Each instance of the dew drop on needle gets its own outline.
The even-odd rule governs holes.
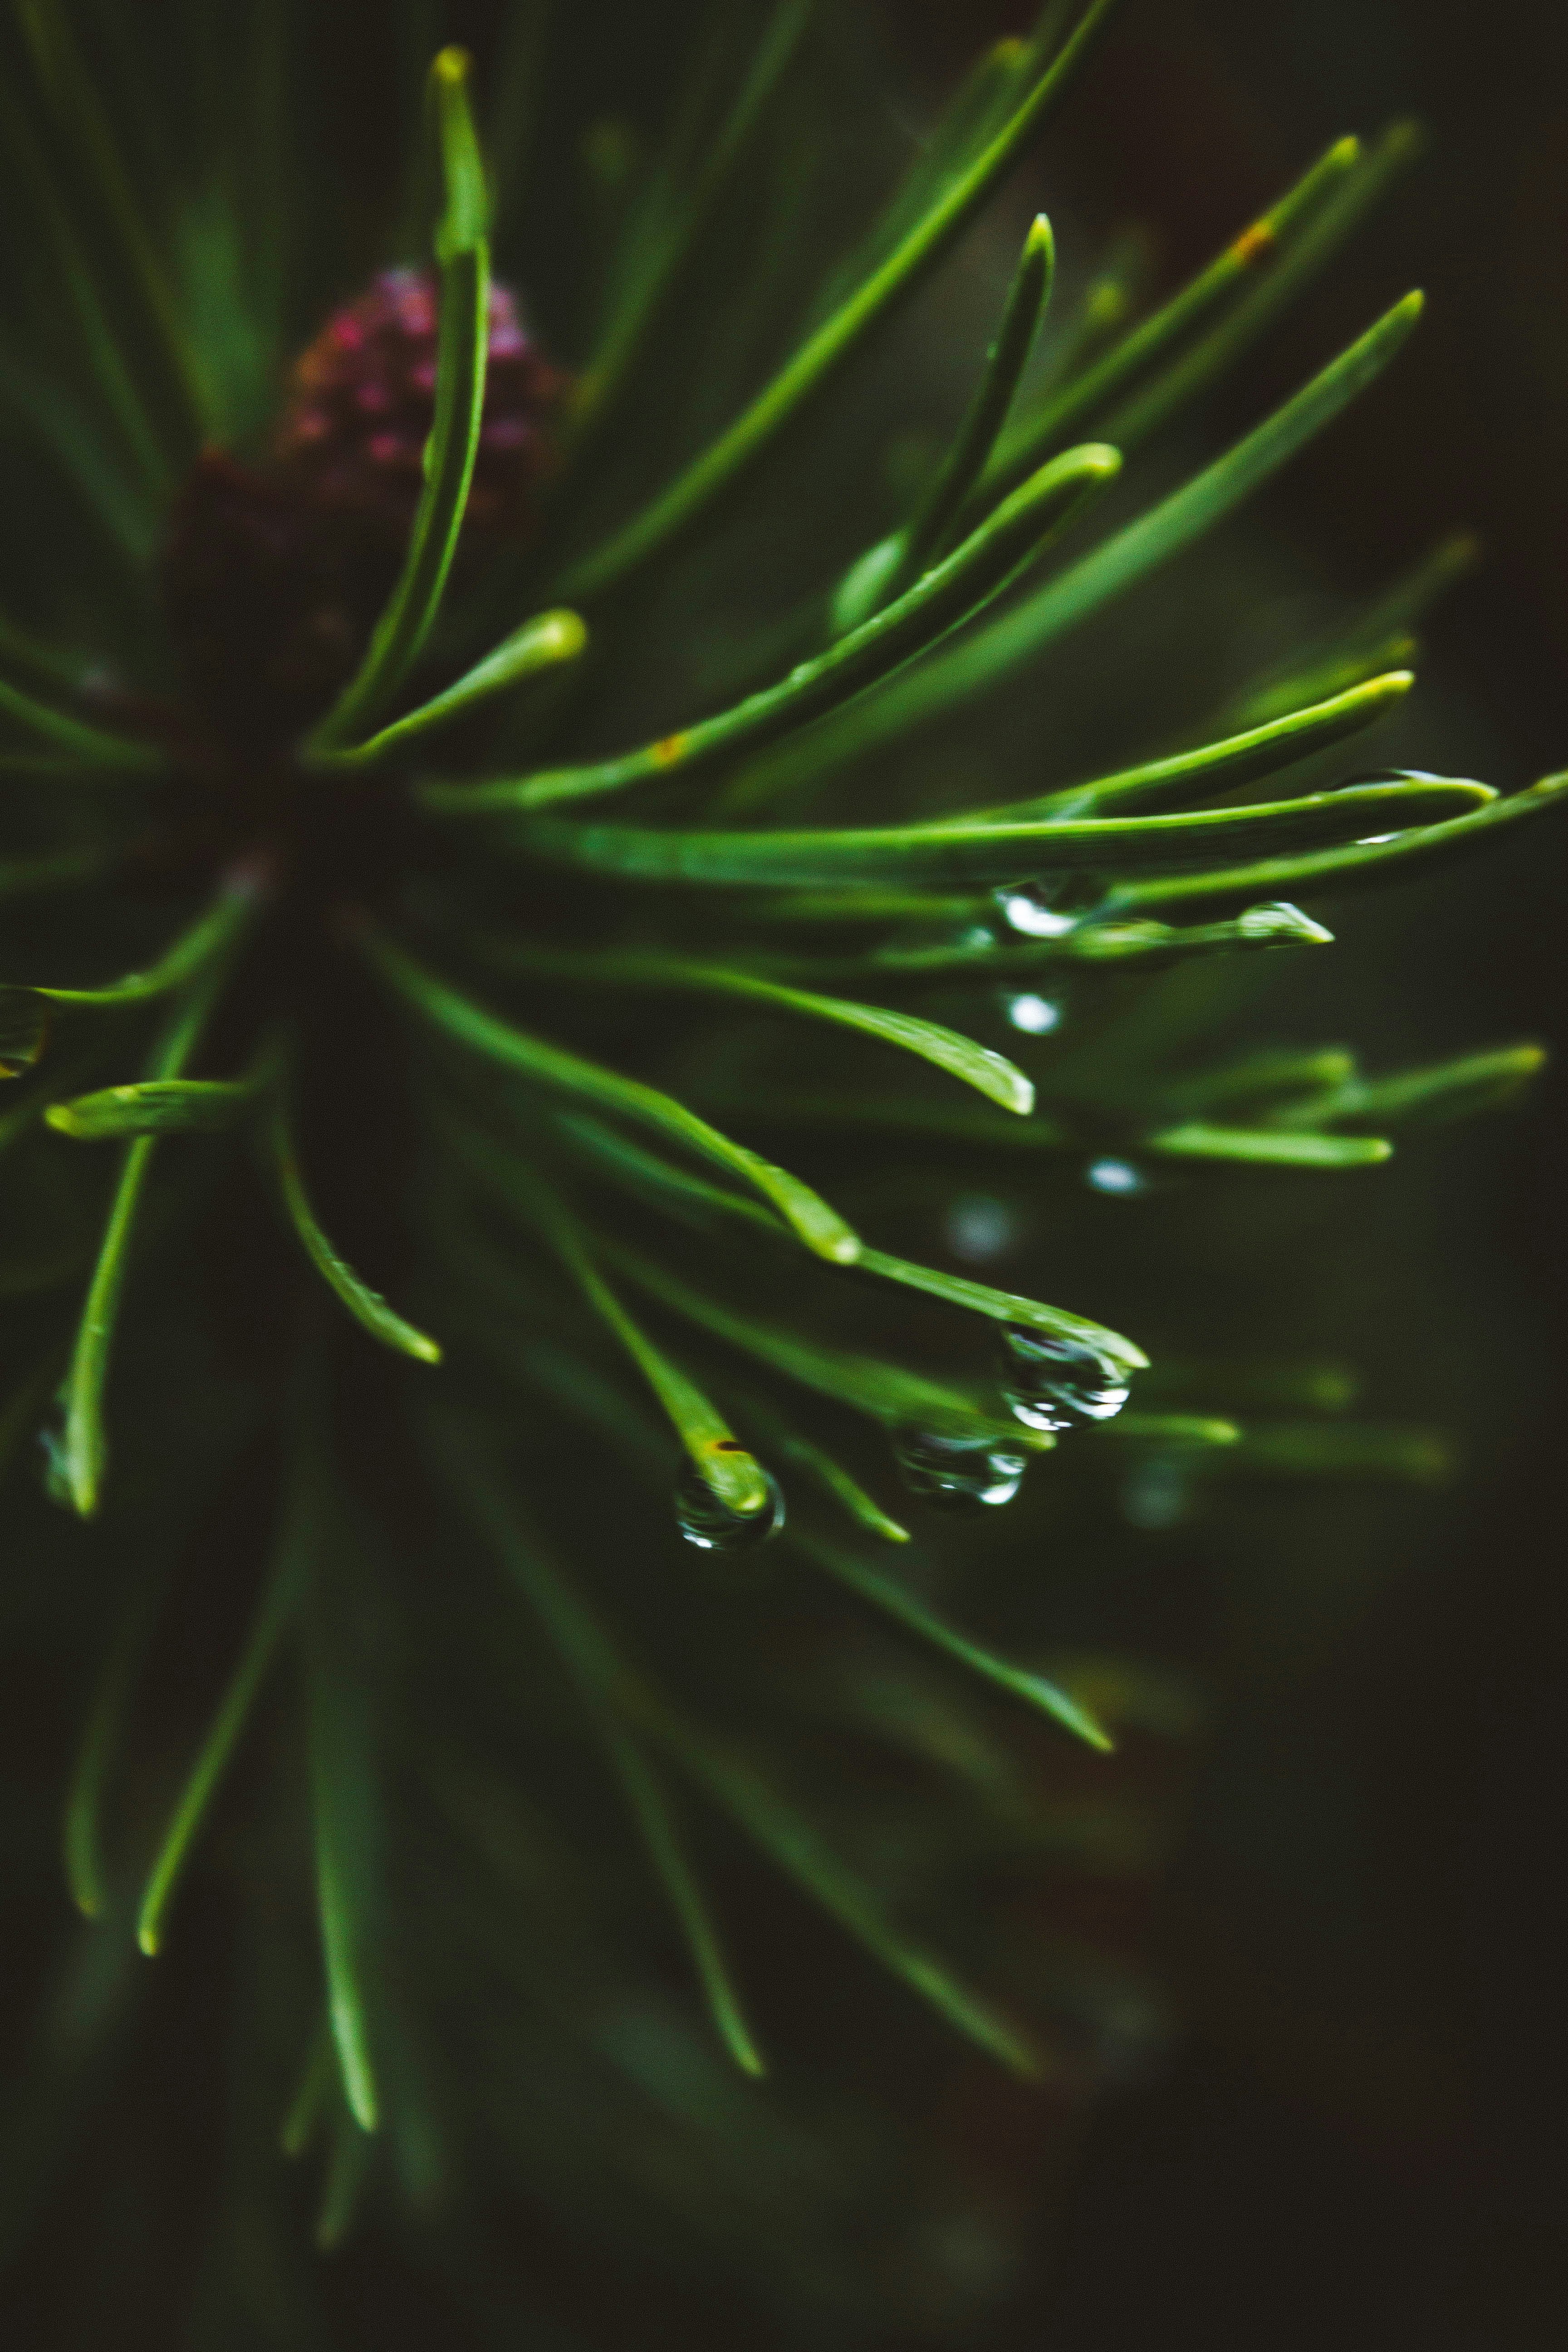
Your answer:
[[[1034,992],[1005,993],[1002,1000],[1002,1009],[1011,1026],[1028,1035],[1044,1035],[1051,1034],[1060,1025],[1063,1011],[1058,1003]]]
[[[1125,1405],[1130,1392],[1127,1379],[1088,1344],[1024,1326],[1008,1325],[1002,1331],[1004,1390],[1014,1415],[1025,1425],[1042,1432],[1057,1433],[1114,1417]]]
[[[960,1436],[910,1430],[894,1436],[893,1451],[903,1483],[911,1494],[937,1507],[959,1514],[1009,1504],[1019,1491],[1026,1466],[1026,1456],[998,1444],[994,1438]]]
[[[693,1463],[684,1464],[676,1481],[674,1508],[677,1526],[685,1540],[702,1551],[737,1553],[755,1549],[779,1533],[784,1524],[785,1507],[782,1491],[770,1475],[766,1478],[766,1497],[757,1510],[746,1513],[732,1510],[720,1501]]]
[[[1030,879],[1000,886],[994,894],[995,904],[1012,931],[1035,939],[1060,937],[1076,929],[1083,911],[1063,904],[1067,886]]]

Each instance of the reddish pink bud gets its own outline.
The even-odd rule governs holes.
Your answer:
[[[439,301],[433,274],[403,268],[381,274],[360,297],[336,312],[297,362],[268,463],[251,468],[221,452],[205,453],[176,502],[164,563],[164,595],[192,695],[221,738],[252,755],[294,737],[353,671],[397,573],[422,489],[422,455],[434,420]],[[459,546],[459,562],[477,547],[528,538],[534,523],[536,490],[549,470],[567,378],[539,353],[507,288],[492,287],[489,308],[489,363],[479,447]]]
[[[419,491],[419,458],[433,421],[438,323],[437,287],[432,273],[405,268],[381,273],[364,294],[338,312],[295,364],[292,396],[279,425],[275,448],[281,465],[302,476],[313,496],[334,507],[347,507],[402,535],[411,523]],[[489,367],[482,436],[467,529],[525,537],[532,521],[532,495],[550,463],[553,426],[566,387],[566,378],[541,355],[520,319],[515,299],[508,288],[493,286],[489,303]]]

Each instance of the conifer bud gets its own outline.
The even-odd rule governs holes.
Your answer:
[[[433,272],[402,268],[379,274],[366,291],[337,310],[293,366],[288,400],[264,460],[251,465],[221,449],[204,451],[175,503],[163,560],[163,602],[189,692],[225,749],[245,765],[269,759],[324,709],[357,664],[395,578],[421,493],[423,453],[434,418],[438,331],[437,285]],[[526,541],[537,520],[537,492],[553,463],[554,426],[569,383],[523,329],[515,295],[500,285],[491,289],[485,401],[479,445],[459,551],[459,562],[486,547]]]
[[[412,520],[422,483],[422,456],[434,417],[439,302],[434,273],[399,268],[381,273],[364,294],[335,312],[294,366],[290,397],[277,435],[278,459],[323,507],[382,520],[401,536]],[[521,323],[516,299],[506,287],[490,289],[487,379],[483,424],[465,528],[525,537],[534,519],[533,496],[553,456],[552,430],[567,379],[543,357]]]

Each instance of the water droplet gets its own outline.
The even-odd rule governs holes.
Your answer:
[[[1333,935],[1290,902],[1264,902],[1246,909],[1236,919],[1238,935],[1247,939],[1308,941],[1319,944],[1331,943]]]
[[[1081,904],[1074,907],[1067,903],[1070,886],[1066,880],[1046,882],[1027,879],[997,887],[993,895],[1000,912],[1011,929],[1032,939],[1060,937],[1076,928],[1084,911]]]
[[[1090,1161],[1085,1171],[1085,1181],[1091,1189],[1107,1195],[1132,1196],[1148,1189],[1148,1177],[1136,1163],[1121,1158],[1108,1157]]]
[[[959,1436],[918,1431],[900,1433],[893,1440],[893,1452],[904,1484],[910,1493],[940,1508],[963,1513],[1009,1504],[1019,1490],[1026,1465],[1026,1455],[1012,1452],[991,1437]]]
[[[1408,783],[1415,784],[1445,782],[1447,779],[1432,772],[1396,768],[1386,768],[1381,770],[1363,772],[1342,780],[1341,790],[1360,786],[1373,786]],[[1398,830],[1373,835],[1357,837],[1353,845],[1382,845],[1399,838]]]
[[[1449,780],[1436,772],[1399,768],[1384,768],[1376,771],[1361,772],[1342,780],[1339,789],[1399,783],[1441,783]]]
[[[965,1195],[952,1203],[944,1221],[944,1238],[951,1254],[968,1264],[988,1264],[1000,1258],[1016,1246],[1020,1237],[1018,1219],[1007,1202],[984,1195]]]
[[[1031,992],[1004,993],[1002,1000],[1003,1011],[1010,1024],[1026,1035],[1047,1035],[1058,1027],[1063,1016],[1063,1009],[1060,1003]]]
[[[1021,1325],[1007,1325],[1001,1330],[1005,1392],[1013,1414],[1029,1428],[1053,1433],[1114,1417],[1127,1402],[1130,1391],[1127,1377],[1089,1344]]]
[[[36,1434],[42,1459],[40,1465],[42,1487],[50,1501],[68,1510],[75,1509],[68,1433],[68,1412],[63,1393],[56,1397],[50,1418],[37,1428]]]
[[[990,951],[997,945],[996,935],[989,924],[975,922],[961,927],[952,935],[952,945],[965,951],[978,955]]]
[[[998,944],[996,930],[985,921],[918,920],[901,923],[891,935],[888,944],[897,950],[913,953],[936,950],[981,961],[992,953]]]
[[[699,1549],[714,1552],[740,1552],[754,1549],[777,1534],[784,1526],[785,1507],[783,1495],[773,1476],[766,1475],[767,1497],[760,1510],[745,1514],[731,1510],[720,1501],[693,1463],[685,1463],[677,1477],[674,1500],[676,1523],[683,1538]]]
[[[1123,1517],[1134,1527],[1156,1533],[1175,1527],[1186,1514],[1190,1497],[1190,1484],[1186,1467],[1179,1458],[1171,1454],[1152,1454],[1134,1465],[1122,1485],[1120,1500]]]

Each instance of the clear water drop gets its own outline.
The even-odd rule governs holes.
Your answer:
[[[1070,886],[1067,881],[1024,880],[999,886],[992,895],[1004,919],[1012,930],[1032,939],[1060,937],[1076,929],[1084,909],[1066,904]]]
[[[42,1481],[45,1492],[50,1500],[67,1509],[72,1507],[72,1490],[65,1428],[65,1418],[62,1411],[55,1421],[39,1428],[37,1435],[42,1456]]]
[[[1389,767],[1374,771],[1360,772],[1341,781],[1340,789],[1400,783],[1441,783],[1450,780],[1434,772]]]
[[[981,955],[994,950],[997,944],[996,935],[991,925],[982,922],[974,922],[961,927],[952,934],[952,945],[967,952]]]
[[[1027,1427],[1055,1433],[1116,1416],[1126,1403],[1131,1391],[1125,1375],[1089,1344],[1021,1325],[1007,1325],[1002,1330],[1005,1391],[1012,1413]]]
[[[746,1515],[730,1509],[719,1500],[694,1464],[686,1462],[678,1475],[674,1498],[675,1519],[682,1538],[698,1549],[708,1552],[740,1553],[755,1549],[779,1533],[785,1523],[785,1507],[782,1492],[771,1475],[766,1474],[767,1497],[761,1508]]]
[[[1010,1025],[1028,1035],[1045,1035],[1052,1033],[1060,1025],[1064,1011],[1060,1003],[1033,992],[1004,993],[1002,1000],[1003,1011]]]
[[[984,1194],[963,1195],[950,1206],[944,1223],[944,1239],[951,1253],[965,1264],[984,1265],[996,1261],[1016,1246],[1020,1237],[1019,1220],[1007,1202]]]
[[[1176,1455],[1153,1454],[1136,1465],[1124,1480],[1120,1497],[1122,1515],[1132,1526],[1148,1532],[1160,1532],[1174,1527],[1186,1516],[1190,1500],[1190,1481],[1186,1466]]]
[[[1448,781],[1436,772],[1398,768],[1387,768],[1376,771],[1362,772],[1342,781],[1340,789],[1404,783],[1439,783]],[[1353,845],[1383,845],[1400,837],[1396,830],[1374,835],[1357,837]]]
[[[1011,1502],[1020,1489],[1028,1458],[989,1437],[958,1436],[923,1431],[905,1431],[894,1436],[893,1452],[904,1485],[911,1494],[938,1507],[957,1513],[971,1513],[985,1507],[998,1507]]]
[[[998,934],[992,924],[984,920],[953,921],[917,920],[900,923],[891,934],[888,943],[895,950],[914,953],[940,950],[951,955],[983,961],[998,946]]]
[[[1333,935],[1289,901],[1264,902],[1246,909],[1236,919],[1237,934],[1247,939],[1307,941],[1321,944],[1331,943]]]
[[[1090,1188],[1105,1195],[1130,1197],[1148,1190],[1149,1181],[1145,1173],[1135,1162],[1121,1158],[1106,1157],[1090,1161],[1085,1171],[1085,1181]]]

